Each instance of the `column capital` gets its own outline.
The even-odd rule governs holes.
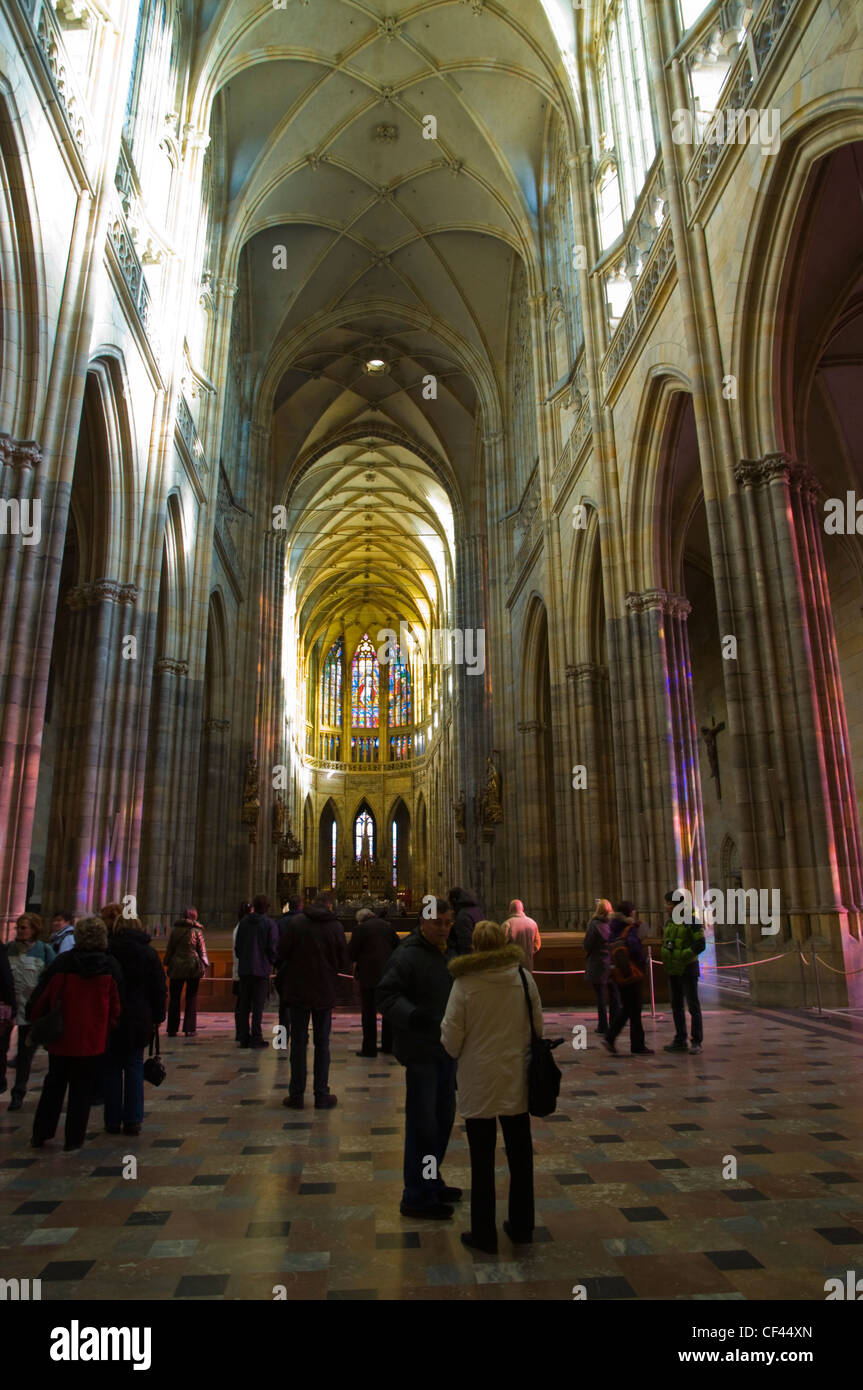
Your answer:
[[[67,605],[74,610],[80,609],[107,601],[120,604],[136,604],[138,593],[137,586],[103,578],[89,584],[76,587],[69,592],[66,599]]]
[[[685,596],[672,593],[658,587],[638,592],[628,592],[625,597],[626,608],[630,612],[640,612],[658,609],[668,615],[687,618],[691,611],[691,604]]]
[[[735,480],[740,488],[761,488],[778,482],[797,487],[815,497],[821,493],[821,484],[815,474],[783,452],[778,451],[769,453],[758,459],[742,459],[734,467]]]
[[[189,665],[187,661],[166,657],[156,659],[154,666],[154,670],[161,673],[168,673],[183,676],[188,675]]]
[[[482,444],[488,448],[492,448],[499,443],[503,441],[504,437],[503,429],[483,434],[482,439]]]
[[[186,150],[206,150],[210,143],[210,136],[208,132],[200,129],[192,124],[188,124],[183,127],[183,134]]]
[[[12,467],[29,468],[35,468],[42,458],[41,447],[35,440],[17,440],[6,434],[0,434],[0,463],[6,464]]]
[[[537,734],[545,732],[546,728],[545,724],[537,720],[530,720],[528,721],[520,721],[517,725],[518,732],[532,734]]]
[[[223,298],[232,299],[236,295],[238,288],[238,282],[225,277],[218,277],[215,281],[215,285],[218,295]]]

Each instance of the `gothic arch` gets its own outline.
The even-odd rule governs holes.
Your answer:
[[[8,81],[0,71],[0,310],[0,418],[5,432],[20,440],[36,436],[45,381],[46,358],[45,345],[47,318],[44,268],[45,260],[28,156],[20,135],[23,122]],[[23,125],[33,149],[38,145],[28,119]]]

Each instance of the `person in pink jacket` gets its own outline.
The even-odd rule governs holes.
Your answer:
[[[511,901],[509,908],[510,915],[503,924],[507,941],[521,947],[528,970],[532,970],[534,954],[541,949],[541,937],[537,922],[525,915],[523,901],[515,899]]]

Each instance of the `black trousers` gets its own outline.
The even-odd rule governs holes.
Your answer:
[[[703,1029],[701,1008],[698,996],[698,974],[696,965],[691,965],[686,967],[682,974],[669,976],[670,999],[675,1026],[675,1041],[686,1044],[687,1038],[685,1005],[689,1009],[691,1024],[691,1040],[693,1045],[701,1045],[703,1038]]]
[[[497,1123],[496,1118],[472,1118],[465,1121],[471,1160],[471,1234],[483,1244],[494,1244],[497,1238],[495,1209],[496,1201],[494,1172]],[[510,1174],[508,1216],[513,1235],[532,1236],[534,1225],[533,1155],[529,1113],[525,1112],[514,1116],[499,1116]]]
[[[69,1091],[65,1125],[65,1142],[68,1147],[79,1147],[85,1140],[94,1086],[104,1067],[104,1057],[68,1057],[49,1054],[49,1065],[34,1118],[33,1139],[43,1142],[54,1137],[68,1086]]]
[[[187,1035],[196,1031],[197,1023],[197,1008],[196,1004],[199,982],[199,978],[169,980],[169,1002],[167,1022],[167,1033],[171,1036],[176,1035],[179,1029],[181,997],[184,985],[186,990],[183,1023],[183,1032]]]
[[[614,1042],[628,1020],[630,1027],[630,1051],[641,1052],[645,1046],[645,1036],[641,1020],[642,1000],[642,980],[630,984],[619,986],[620,994],[620,1006],[615,1014],[606,1037],[608,1042]]]
[[[258,1043],[262,1041],[262,1016],[267,997],[269,978],[252,975],[240,975],[239,980],[238,1027],[240,1044]]]
[[[593,984],[593,988],[596,995],[597,1003],[598,1027],[602,1032],[607,1032],[609,1020],[613,1018],[620,1004],[620,999],[617,986],[614,980],[610,976],[607,981]]]
[[[375,987],[361,989],[362,1029],[362,1052],[370,1056],[377,1056],[377,1020],[376,991]],[[381,1050],[385,1052],[392,1052],[392,1034],[391,1027],[386,1020],[382,1018],[381,1025]]]

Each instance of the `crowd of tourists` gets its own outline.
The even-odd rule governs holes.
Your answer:
[[[417,927],[402,940],[392,922],[366,907],[358,912],[349,942],[327,892],[308,904],[292,899],[277,920],[264,894],[240,905],[233,934],[235,1039],[240,1048],[264,1048],[263,1016],[273,975],[279,1000],[279,1023],[272,1043],[291,1060],[286,1108],[305,1108],[309,1026],[313,1037],[312,1091],[315,1109],[332,1109],[338,1102],[329,1085],[331,1025],[340,976],[356,976],[361,998],[362,1042],[358,1057],[392,1053],[406,1071],[404,1181],[400,1211],[414,1220],[451,1220],[463,1190],[445,1182],[443,1168],[457,1107],[466,1128],[471,1163],[470,1228],[460,1237],[467,1247],[493,1254],[497,1249],[494,1170],[498,1119],[511,1178],[504,1232],[515,1245],[532,1241],[534,1226],[533,1156],[527,1091],[531,1040],[543,1037],[543,1005],[531,970],[542,941],[538,925],[515,898],[503,923],[489,920],[471,892],[455,887],[446,899],[427,900]],[[39,1148],[54,1137],[66,1094],[65,1151],[82,1147],[93,1103],[102,1103],[107,1133],[140,1134],[144,1115],[144,1054],[167,1015],[167,1035],[190,1037],[197,1033],[197,988],[209,965],[203,928],[191,906],[174,922],[162,962],[140,921],[123,917],[120,904],[111,903],[96,917],[73,918],[59,911],[48,942],[41,941],[41,918],[29,912],[18,917],[15,941],[0,950],[0,1093],[5,1092],[8,1043],[17,1024],[17,1052],[10,1110],[22,1109],[35,1048],[45,1045],[49,1063],[33,1122],[32,1145]],[[628,1022],[631,1053],[648,1054],[641,1017],[646,962],[638,913],[633,902],[611,903],[600,899],[585,935],[586,977],[597,995],[597,1031],[610,1054]],[[678,894],[668,893],[662,955],[669,981],[676,1034],[666,1051],[699,1053],[703,1044],[697,960],[706,943],[701,925],[675,921]],[[686,1008],[692,1035],[687,1043]]]

